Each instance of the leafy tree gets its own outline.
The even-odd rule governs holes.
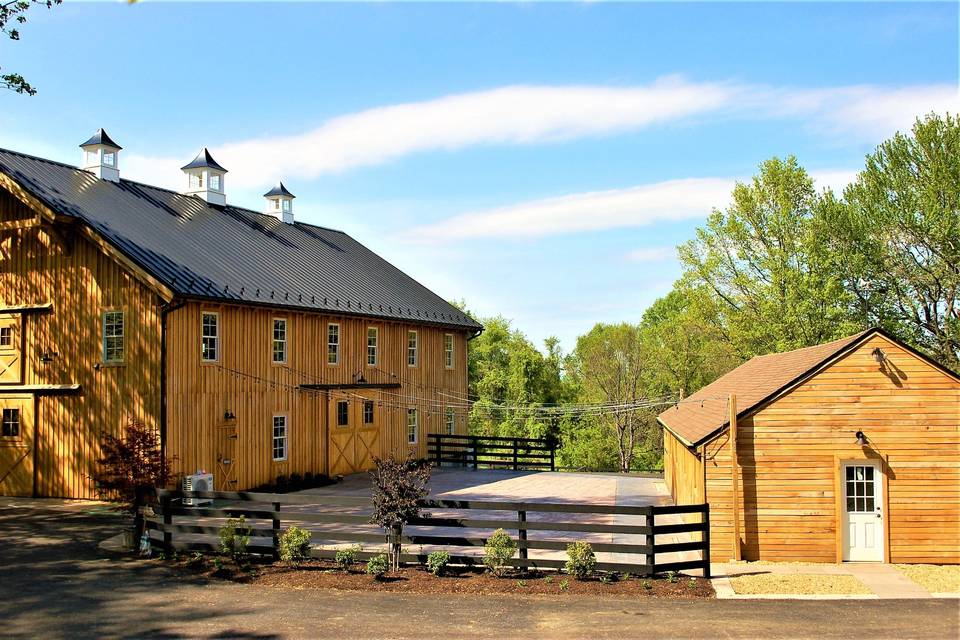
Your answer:
[[[20,33],[17,25],[25,24],[27,20],[26,11],[34,5],[42,5],[49,9],[56,5],[61,4],[62,0],[10,0],[0,3],[0,31],[11,40],[20,40]],[[26,81],[24,77],[17,73],[0,74],[0,86],[20,94],[35,95],[37,90]]]
[[[580,387],[582,401],[623,407],[646,399],[643,381],[645,371],[645,359],[639,326],[623,323],[618,325],[598,324],[588,333],[578,338],[577,344],[568,361],[569,371]],[[643,443],[658,439],[659,429],[651,429],[651,412],[625,408],[614,411],[605,411],[596,415],[601,425],[612,431],[617,447],[619,469],[626,473],[632,468],[636,448]]]
[[[125,428],[121,438],[104,432],[101,441],[101,456],[98,460],[98,466],[93,478],[98,494],[105,499],[119,499],[124,507],[132,511],[136,508],[137,490],[146,487],[162,487],[170,481],[169,462],[162,456],[158,431],[140,422],[131,422]]]
[[[957,368],[960,363],[960,124],[956,116],[931,114],[916,121],[910,134],[898,133],[866,158],[866,167],[844,193],[843,202],[827,197],[821,210],[824,227],[829,228],[832,250],[843,258],[835,261],[846,288],[855,298],[864,324],[879,324],[919,346],[948,367]]]
[[[413,458],[411,453],[404,461],[397,461],[393,456],[383,459],[374,457],[375,468],[370,472],[373,483],[373,511],[371,522],[394,534],[394,543],[391,548],[391,563],[394,570],[398,570],[401,551],[400,537],[404,526],[411,520],[418,517],[421,512],[419,501],[427,497],[431,470],[429,464]]]
[[[711,382],[740,363],[725,336],[710,320],[717,315],[716,303],[704,287],[695,288],[680,280],[670,293],[654,302],[645,312],[640,325],[643,343],[648,356],[645,386],[650,396],[657,397],[688,395]]]
[[[715,210],[694,238],[679,248],[679,255],[684,266],[687,287],[709,290],[716,303],[712,326],[725,337],[741,358],[818,344],[853,332],[862,327],[851,314],[851,299],[834,267],[835,255],[828,250],[823,226],[816,223],[814,213],[819,203],[811,178],[792,156],[784,160],[773,158],[761,164],[759,173],[749,184],[739,183],[734,188],[731,206],[725,211]]]

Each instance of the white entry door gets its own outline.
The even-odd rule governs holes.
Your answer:
[[[884,558],[884,526],[882,508],[882,475],[878,464],[870,462],[864,463],[846,463],[843,468],[844,502],[844,561],[882,562]]]

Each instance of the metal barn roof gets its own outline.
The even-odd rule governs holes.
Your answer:
[[[0,149],[0,170],[59,215],[75,218],[90,226],[128,258],[181,297],[292,308],[445,326],[473,331],[482,329],[480,324],[377,255],[345,233],[299,222],[289,225],[271,216],[240,207],[211,205],[198,198],[123,179],[118,182],[105,181],[72,166]]]

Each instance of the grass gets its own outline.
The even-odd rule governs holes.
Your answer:
[[[869,595],[873,593],[854,576],[844,575],[790,574],[759,574],[730,577],[730,583],[737,594],[778,594],[801,595]]]
[[[960,593],[960,565],[929,565],[899,564],[894,566],[902,573],[923,588],[932,593]]]

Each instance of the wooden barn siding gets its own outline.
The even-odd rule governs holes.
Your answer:
[[[703,491],[704,479],[702,463],[695,453],[689,449],[675,436],[668,430],[664,429],[664,479],[675,505],[702,504],[705,500],[705,495]],[[686,522],[700,522],[700,514],[686,514],[681,517]],[[691,533],[692,540],[700,540],[700,533]]]
[[[100,432],[118,433],[132,419],[157,427],[159,412],[159,302],[155,295],[89,242],[77,237],[69,254],[45,231],[34,228],[17,231],[0,239],[0,306],[53,302],[53,312],[24,314],[26,384],[81,384],[81,395],[37,397],[36,402],[36,494],[42,496],[84,498],[95,497],[91,478],[99,453]],[[123,366],[94,367],[101,361],[101,312],[107,309],[125,310],[126,358]],[[0,188],[0,221],[34,217],[33,212],[10,194]],[[10,478],[0,488],[0,494],[25,494],[23,485],[11,491]],[[50,363],[41,362],[43,352],[57,353]]]
[[[750,418],[741,420],[738,432],[741,480],[743,559],[833,562],[838,559],[837,525],[841,516],[836,471],[840,461],[866,459],[862,448],[854,444],[855,431],[863,430],[871,443],[872,459],[878,454],[886,464],[885,491],[889,492],[884,516],[889,538],[889,562],[960,563],[960,383],[879,335]],[[725,434],[707,446],[707,498],[711,505],[713,557],[719,561],[732,557],[731,481],[728,440]],[[871,353],[876,346],[882,348],[894,366],[893,378],[881,372]]]
[[[370,455],[403,454],[412,449],[419,456],[426,456],[426,433],[443,429],[442,415],[426,403],[411,401],[416,398],[444,401],[437,389],[461,396],[467,394],[466,335],[457,331],[371,319],[192,302],[168,315],[168,418],[167,447],[177,473],[192,473],[200,468],[217,474],[218,430],[236,428],[237,438],[233,454],[235,487],[241,490],[274,480],[280,474],[327,473],[327,444],[323,437],[325,420],[331,431],[336,430],[336,401],[349,399],[351,426],[362,421],[362,402],[351,393],[375,400],[375,429],[360,429],[356,436],[373,445],[370,454],[361,456],[364,467],[370,465]],[[220,366],[201,362],[200,341],[201,314],[205,311],[220,313]],[[368,382],[401,382],[403,389],[376,390],[320,393],[294,390],[300,383],[353,383],[355,374],[362,372]],[[288,415],[289,453],[285,462],[272,461],[272,416],[280,414]],[[288,319],[288,364],[279,366],[272,363],[272,319]],[[327,325],[331,322],[340,323],[341,353],[339,365],[326,365]],[[390,405],[418,406],[420,415],[420,433],[416,447],[406,445],[406,411]],[[366,366],[366,333],[369,326],[379,327],[379,368]],[[418,330],[420,339],[419,364],[414,369],[406,365],[406,330]],[[443,334],[454,334],[455,368],[444,367]],[[456,433],[466,433],[465,410],[457,408]],[[226,423],[224,415],[229,410],[237,419]],[[391,393],[412,399],[409,404]],[[345,446],[363,447],[359,441]]]

